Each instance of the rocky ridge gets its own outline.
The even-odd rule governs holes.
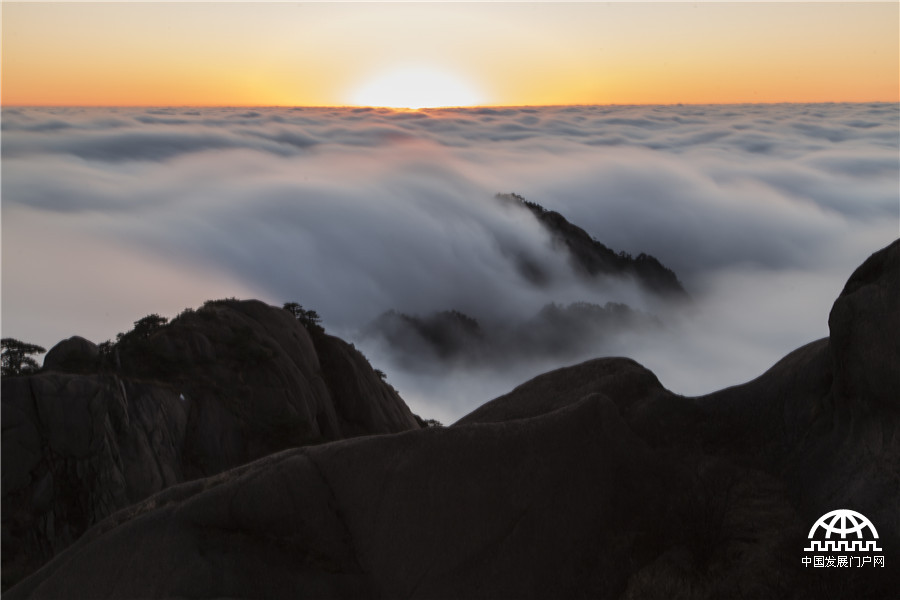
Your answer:
[[[654,256],[642,253],[634,257],[622,251],[617,253],[591,236],[586,231],[569,221],[561,213],[550,210],[515,193],[497,194],[496,199],[507,206],[518,207],[529,211],[551,235],[556,247],[568,254],[573,268],[584,276],[590,278],[609,276],[625,276],[633,278],[649,291],[671,300],[680,300],[687,299],[688,295],[674,272],[665,266]]]
[[[361,435],[398,432],[420,427],[409,408],[354,347],[317,329],[308,330],[286,311],[255,301],[212,301],[197,311],[187,311],[169,324],[128,333],[114,346],[99,346],[77,336],[59,343],[47,353],[41,374],[2,378],[3,453],[2,458],[3,587],[7,587],[27,575],[109,515],[174,484],[219,473],[286,448],[326,442]]]
[[[37,573],[7,592],[10,598],[122,597],[501,598],[593,597],[598,598],[889,598],[900,588],[900,571],[894,568],[814,569],[800,563],[810,526],[826,511],[844,507],[864,513],[876,525],[886,561],[899,557],[900,441],[900,241],[871,256],[851,277],[830,313],[830,336],[795,350],[754,381],[698,398],[681,397],[663,388],[652,372],[625,358],[598,359],[542,375],[474,411],[451,427],[351,439],[284,451],[217,475],[174,486],[104,519]]]

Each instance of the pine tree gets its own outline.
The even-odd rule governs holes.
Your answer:
[[[0,343],[2,347],[2,375],[6,376],[26,374],[36,372],[39,368],[36,360],[28,355],[35,354],[39,354],[47,351],[41,346],[20,341],[14,338],[1,338]]]

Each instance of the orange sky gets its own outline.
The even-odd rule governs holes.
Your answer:
[[[287,3],[124,3],[62,4],[2,2],[2,105],[342,105],[358,101],[360,87],[395,69],[410,67],[451,77],[476,93],[477,103],[493,105],[870,101],[900,101],[900,3],[663,3],[560,4],[456,3],[415,4]]]

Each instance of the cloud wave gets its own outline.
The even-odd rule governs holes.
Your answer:
[[[548,304],[621,302],[660,317],[663,328],[605,335],[580,354],[629,354],[653,368],[675,392],[698,393],[755,376],[791,348],[826,334],[827,309],[856,263],[897,236],[900,215],[897,106],[888,104],[531,107],[428,110],[413,112],[348,108],[252,109],[143,109],[3,108],[2,193],[4,332],[49,346],[76,331],[100,341],[128,328],[131,321],[149,312],[171,313],[214,296],[253,295],[274,303],[296,300],[319,311],[329,329],[350,338],[379,314],[392,309],[415,315],[455,309],[490,324],[529,319]],[[668,307],[627,280],[590,283],[577,276],[545,230],[527,212],[510,210],[493,200],[494,193],[513,191],[560,213],[615,251],[652,254],[678,274],[695,300],[692,309]],[[440,377],[413,372],[376,347],[363,347],[419,412],[449,420],[533,374],[574,358],[547,356],[494,370],[463,366]],[[525,258],[549,276],[538,285],[522,273]]]

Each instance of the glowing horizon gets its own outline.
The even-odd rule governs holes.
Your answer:
[[[395,68],[374,75],[357,88],[350,97],[350,106],[397,108],[416,110],[426,108],[471,107],[483,105],[484,95],[476,90],[462,78],[443,70],[425,66]]]
[[[820,103],[900,102],[900,34],[895,26],[900,14],[898,3],[632,4],[344,4],[324,3],[303,5],[222,3],[190,4],[63,4],[3,2],[2,106],[279,106],[340,107],[344,106],[425,107]],[[406,95],[360,95],[366,84],[413,63],[426,73],[428,97],[411,95],[415,87],[407,83]]]

